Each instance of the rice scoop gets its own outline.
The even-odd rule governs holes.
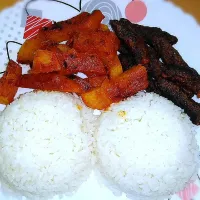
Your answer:
[[[1,115],[0,120],[0,180],[4,188],[8,188],[17,194],[26,196],[30,199],[47,199],[55,195],[70,194],[78,189],[81,184],[86,181],[91,171],[91,151],[92,153],[91,142],[92,138],[90,133],[86,132],[86,124],[83,115],[91,120],[90,111],[79,99],[70,94],[64,94],[56,92],[34,92],[23,95],[6,108]]]
[[[194,132],[194,128],[188,116],[178,107],[168,100],[153,93],[141,93],[117,104],[113,104],[108,111],[105,111],[100,118],[99,127],[96,134],[97,148],[97,166],[98,172],[107,186],[115,192],[118,190],[127,194],[131,199],[150,200],[164,199],[181,190],[196,177],[199,165],[198,162],[198,148]]]

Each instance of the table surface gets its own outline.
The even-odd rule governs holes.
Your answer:
[[[200,24],[200,1],[198,0],[167,0],[165,1],[170,1],[174,2],[177,6],[181,7],[184,11],[189,13],[193,15],[197,20]],[[16,2],[18,1],[16,0],[0,0],[0,10],[1,10],[7,7],[12,5]]]

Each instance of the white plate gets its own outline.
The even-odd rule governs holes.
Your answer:
[[[200,49],[200,28],[199,26],[193,17],[185,13],[180,9],[168,2],[163,0],[144,0],[148,9],[147,17],[140,23],[142,24],[152,26],[157,26],[175,35],[180,39],[176,47],[180,52],[183,57],[190,66],[196,69],[200,73],[200,63],[199,59]],[[17,4],[11,8],[7,9],[0,13],[0,22],[1,20],[0,29],[0,71],[4,71],[8,60],[6,52],[6,41],[13,40],[23,43],[23,37],[24,27],[22,25],[26,18],[24,11],[24,7],[26,0]],[[67,197],[63,200],[125,200],[127,199],[124,194],[120,197],[114,196],[107,188],[101,185],[96,180],[92,173],[91,176],[87,182],[83,184],[77,193],[72,197]],[[36,1],[29,6],[30,12],[31,14],[38,15],[50,19],[57,21],[64,20],[78,14],[78,12],[65,6],[54,2]],[[124,17],[125,15],[125,8],[130,1],[131,0],[112,0],[115,5],[120,9],[118,10],[114,5],[114,12],[110,8],[112,7],[107,0],[97,1],[95,2],[99,2],[94,9],[100,8],[108,11],[107,16],[107,21],[111,16]],[[13,44],[9,44],[10,55],[13,60],[16,60],[18,50],[20,46]],[[7,196],[0,192],[0,200],[14,200],[14,198]],[[68,0],[67,2],[72,4],[74,6],[78,8],[79,0]],[[188,196],[194,196],[192,190],[189,191],[182,200],[189,200]],[[17,96],[28,91],[27,89],[20,89]],[[196,196],[191,198],[195,200],[200,199],[200,192]],[[171,200],[176,200],[181,199],[175,194]],[[87,0],[83,0],[82,7],[89,1]],[[3,110],[5,106],[0,105],[0,110]],[[195,184],[200,187],[198,180]],[[199,143],[200,144],[199,136],[197,136]],[[25,72],[28,68],[23,68]],[[55,11],[59,9],[59,13]]]

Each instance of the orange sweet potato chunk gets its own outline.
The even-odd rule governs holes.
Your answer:
[[[64,21],[56,23],[48,27],[46,27],[40,30],[37,36],[33,39],[26,40],[24,44],[21,47],[18,53],[18,62],[24,64],[31,64],[33,60],[36,49],[37,51],[42,46],[42,42],[49,41],[53,42],[58,43],[69,40],[75,33],[84,31],[93,30],[98,30],[101,22],[104,18],[103,14],[99,11],[95,11],[91,14],[85,13],[81,13],[81,14],[71,19]]]
[[[7,80],[11,81],[15,84],[17,80],[22,73],[22,69],[21,66],[12,60],[10,60],[7,67],[6,71],[3,76]]]
[[[0,80],[0,104],[8,105],[9,104],[13,101],[18,89],[19,88],[14,85],[10,83],[6,79],[2,78]]]
[[[112,32],[108,31],[87,31],[89,32],[85,32],[81,33],[74,37],[73,46],[73,48],[77,50],[78,52],[82,52],[95,53],[100,56],[103,61],[106,60],[106,61],[109,59],[113,59],[117,53],[120,44],[119,40],[116,35]]]
[[[57,58],[57,56],[55,52],[53,52],[45,50],[39,50],[37,51],[36,52],[35,57],[34,57],[32,69],[31,68],[30,73],[35,74],[43,73],[47,73],[56,71],[60,71],[62,68],[62,66]]]
[[[100,26],[99,30],[102,31],[110,31],[108,26],[104,24],[100,24]]]
[[[18,87],[16,87],[16,84],[18,80],[22,73],[22,69],[18,64],[11,60],[10,60],[7,67],[6,71],[3,76],[0,80],[0,103],[3,104],[7,105],[11,103],[13,101],[18,89]]]
[[[109,99],[109,98],[103,89],[100,87],[101,88],[96,88],[88,92],[84,93],[81,95],[82,99],[86,106],[87,106],[93,109],[97,109],[102,110],[108,108],[112,103],[111,99]]]
[[[110,81],[110,88],[109,86],[107,90],[106,88],[109,97],[114,101],[118,101],[118,98],[124,99],[125,98],[132,96],[138,92],[144,90],[148,87],[148,77],[146,68],[143,66],[140,65],[133,67],[120,75],[119,77]]]
[[[119,102],[119,101],[131,96],[142,90],[145,90],[148,86],[148,78],[146,68],[142,66],[136,66],[125,72],[115,79],[108,81],[110,80],[105,80],[102,85],[102,86],[91,91],[82,94],[81,96],[85,104],[89,107],[95,109],[105,109],[109,107],[112,103]]]
[[[40,49],[42,41],[40,38],[33,38],[35,39],[30,39],[25,41],[24,43],[21,47],[18,53],[17,61],[22,64],[28,64],[32,63],[34,56],[35,51],[39,49]]]
[[[107,79],[109,78],[105,75],[106,76],[102,76],[90,77],[86,79],[89,83],[92,88],[101,87],[101,86],[106,79]]]
[[[57,53],[45,50],[38,50],[34,58],[32,69],[29,73],[36,74],[43,73],[47,73],[56,71],[60,71],[61,74],[66,75],[70,75],[75,74],[79,72],[81,72],[89,76],[93,76],[96,75],[96,76],[108,74],[105,66],[96,54],[95,55],[91,54],[83,53],[76,53],[73,49],[68,52],[63,54],[61,53]]]
[[[83,91],[89,91],[92,87],[90,83],[89,83],[87,79],[83,79],[79,77],[75,76],[75,78],[73,80],[77,83],[79,84]]]
[[[56,73],[49,73],[45,74],[26,74],[21,76],[17,84],[18,87],[26,88],[39,89],[37,90],[51,91],[68,92],[72,92],[80,94],[81,93],[85,92],[87,90],[83,90],[82,86],[75,81],[68,78],[66,78],[66,77]]]
[[[123,73],[123,69],[120,61],[117,55],[117,53],[114,58],[115,59],[111,59],[106,62],[107,63],[107,67],[109,72],[109,75],[110,79],[113,79],[117,77]]]
[[[63,54],[63,57],[59,57],[59,59],[64,61],[64,65],[65,67],[61,72],[62,74],[69,75],[81,72],[89,76],[95,76],[93,75],[99,76],[108,74],[107,73],[106,68],[105,66],[96,54],[81,53],[77,53],[71,52],[72,53]]]
[[[66,53],[71,50],[71,48],[65,44],[58,44],[54,42],[48,41],[44,42],[43,42],[40,48],[40,50],[46,50],[59,53]]]

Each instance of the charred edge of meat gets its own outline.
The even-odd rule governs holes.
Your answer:
[[[161,91],[160,91],[158,86],[157,83],[156,79],[152,78],[149,78],[149,87],[147,88],[147,92],[153,92],[160,95],[161,97],[162,95]],[[177,84],[178,83],[172,83],[175,85],[179,87],[179,89],[181,89],[183,93],[185,93],[190,100],[194,95],[193,92],[192,92],[189,90],[183,87],[182,86]]]
[[[150,77],[159,78],[162,74],[162,70],[164,67],[163,63],[159,60],[159,57],[155,50],[151,47],[150,46],[148,47],[149,57],[150,61],[148,65],[146,65],[147,70]]]
[[[188,64],[185,62],[177,50],[173,47],[172,46],[168,41],[162,38],[153,37],[153,46],[156,51],[162,59],[163,62],[167,65],[175,65],[180,66],[185,68],[189,68]]]
[[[125,71],[131,68],[136,65],[136,63],[133,56],[129,54],[121,54],[118,56],[123,68],[123,71]]]
[[[144,37],[147,43],[152,44],[152,37],[156,37],[163,38],[169,42],[172,45],[176,44],[178,42],[178,38],[177,37],[172,35],[165,31],[157,27],[152,27],[144,26],[136,24],[134,24],[127,20],[128,19],[121,18],[120,21],[130,26],[133,30],[138,32],[138,33]]]
[[[143,38],[132,32],[126,27],[122,25],[123,24],[116,20],[111,20],[110,23],[117,36],[127,45],[131,52],[134,56],[136,61],[136,64],[145,64],[149,63],[148,53],[147,46],[145,43]]]
[[[163,77],[165,77],[167,79],[177,83],[180,85],[181,85],[187,89],[193,92],[193,94],[198,94],[199,91],[200,93],[200,75],[194,70],[190,68],[184,68],[179,66],[173,65],[169,65],[164,69],[163,70]]]
[[[161,96],[162,95],[161,92],[158,87],[157,84],[156,80],[154,78],[150,78],[149,76],[149,85],[146,91],[149,92],[153,92]]]
[[[42,30],[44,31],[57,30],[59,29],[60,31],[63,27],[63,22],[54,22],[51,26],[47,27],[43,27]]]
[[[157,85],[162,95],[170,100],[175,104],[183,109],[184,109],[185,113],[188,114],[188,115],[193,123],[197,125],[200,125],[200,104],[191,99],[177,86],[171,82],[165,79],[162,79],[162,78],[158,80]]]
[[[127,45],[121,40],[120,43],[120,47],[118,51],[123,54],[130,54],[130,51]]]
[[[191,91],[185,88],[180,86],[181,85],[176,85],[179,86],[182,91],[188,96],[188,98],[192,99],[194,95],[195,94]]]

